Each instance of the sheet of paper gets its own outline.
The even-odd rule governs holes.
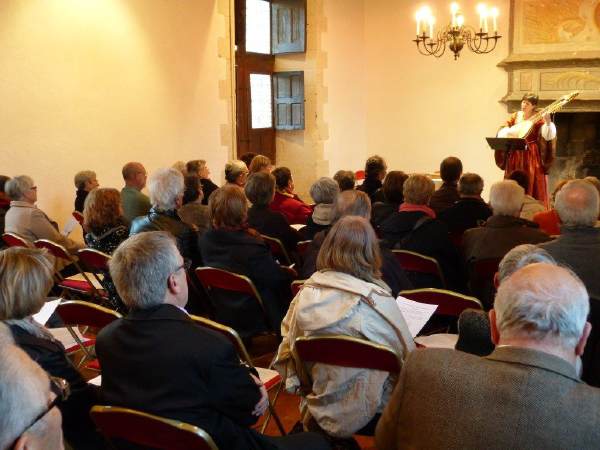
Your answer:
[[[96,289],[100,290],[104,289],[102,285],[98,282],[92,273],[90,273],[86,272],[86,274]],[[82,281],[86,281],[82,274],[76,274],[65,279],[69,280]],[[98,274],[99,278],[103,279],[102,274]]]
[[[45,302],[41,309],[38,313],[33,315],[34,320],[41,325],[45,325],[49,318],[51,317],[58,305],[62,300],[61,298],[51,301]]]
[[[414,339],[416,343],[424,347],[429,348],[443,348],[454,349],[459,335],[455,334],[440,333],[427,336],[421,336]]]
[[[98,376],[94,378],[89,380],[88,383],[97,386],[101,386],[101,375],[98,375]]]
[[[280,374],[276,371],[271,369],[256,367],[256,369],[259,375],[259,379],[263,382],[267,390],[269,389],[281,379]]]
[[[300,224],[292,224],[289,226],[295,229],[295,230],[299,230],[305,226],[306,225]]]
[[[79,224],[75,218],[71,216],[67,222],[66,222],[64,227],[61,233],[65,237],[69,235]]]
[[[416,302],[405,298],[399,295],[396,300],[397,303],[407,324],[412,337],[415,337],[431,317],[437,308],[438,305],[433,305]]]
[[[67,350],[74,346],[79,345],[72,336],[66,327],[64,328],[49,328],[48,331],[52,334],[54,338],[61,342]],[[77,335],[84,343],[91,339],[85,337],[80,333],[78,329],[74,328],[74,330]]]

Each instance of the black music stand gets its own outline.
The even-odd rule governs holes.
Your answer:
[[[498,167],[505,168],[507,163],[510,153],[514,151],[524,151],[527,147],[526,140],[522,138],[511,138],[488,137],[486,140],[491,148],[491,149],[495,151],[495,155],[496,163],[499,164],[497,151],[503,153],[503,164]]]

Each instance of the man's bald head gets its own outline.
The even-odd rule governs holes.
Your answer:
[[[147,174],[145,168],[141,163],[137,162],[129,162],[123,166],[122,171],[122,176],[125,181],[127,186],[134,187],[140,190],[143,189],[146,183]]]
[[[584,180],[572,180],[565,185],[556,195],[555,206],[561,220],[564,225],[573,227],[578,226],[594,226],[598,218],[600,207],[600,199],[597,188],[591,182]]]

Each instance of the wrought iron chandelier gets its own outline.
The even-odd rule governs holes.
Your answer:
[[[485,4],[479,4],[476,9],[479,16],[479,25],[478,30],[474,27],[465,25],[465,19],[458,4],[455,2],[449,7],[452,15],[451,23],[434,35],[435,18],[429,7],[425,6],[419,9],[416,14],[416,39],[412,41],[417,44],[417,48],[420,53],[427,56],[432,55],[440,58],[444,53],[447,46],[454,54],[454,60],[458,59],[461,51],[465,45],[473,52],[479,54],[489,53],[495,49],[497,42],[501,37],[498,33],[497,25],[499,12],[497,7],[488,8]],[[489,23],[491,19],[492,31],[489,33]]]

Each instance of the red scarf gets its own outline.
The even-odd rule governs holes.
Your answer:
[[[408,203],[405,202],[400,205],[399,211],[402,212],[414,212],[416,211],[423,212],[433,219],[435,219],[436,215],[434,211],[426,205],[420,205]]]

